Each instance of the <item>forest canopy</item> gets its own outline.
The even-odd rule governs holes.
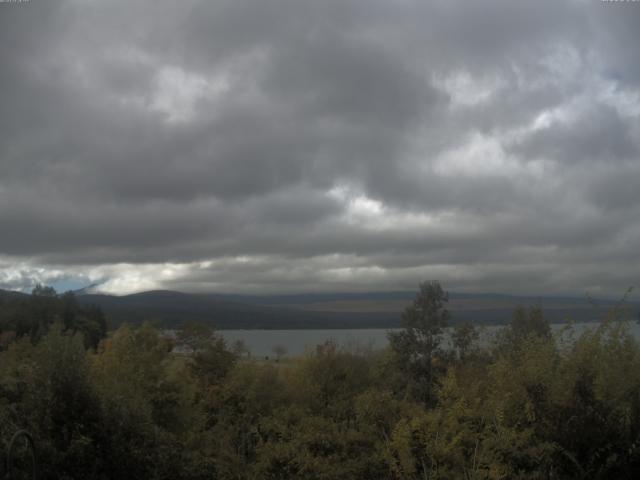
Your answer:
[[[347,348],[328,341],[298,359],[279,355],[275,361],[249,357],[242,349],[229,347],[221,336],[206,326],[189,323],[172,339],[150,325],[124,326],[108,333],[100,310],[80,308],[70,294],[59,295],[45,287],[38,287],[28,299],[3,301],[0,319],[0,451],[18,429],[28,429],[36,441],[42,479],[439,479],[636,478],[640,470],[640,346],[622,309],[615,309],[594,328],[578,335],[570,325],[552,332],[540,308],[526,306],[514,312],[512,322],[487,344],[479,344],[476,326],[466,323],[450,328],[446,293],[438,282],[425,282],[402,316],[402,330],[391,334],[387,349]]]

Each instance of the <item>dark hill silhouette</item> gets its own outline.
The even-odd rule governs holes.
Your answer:
[[[196,294],[165,290],[156,290],[121,296],[75,292],[81,304],[94,304],[100,307],[108,317],[111,327],[115,327],[125,322],[138,323],[149,321],[163,327],[177,327],[187,320],[209,324],[218,329],[317,329],[340,328],[390,328],[399,326],[401,311],[415,298],[415,292],[404,291],[384,292],[271,295]],[[599,319],[617,303],[613,300],[598,301],[599,308],[595,308],[586,298],[519,296],[496,294],[473,294],[451,293],[449,306],[452,316],[452,323],[469,320],[477,324],[503,324],[508,322],[517,306],[540,305],[543,309],[546,317],[552,322],[561,322],[568,318],[577,322],[594,321]],[[639,302],[627,302],[632,320],[638,318]],[[0,299],[27,296],[23,293],[0,290]]]
[[[26,298],[27,294],[20,292],[0,289],[0,300],[9,299],[22,298],[22,297]]]
[[[229,300],[215,295],[205,295],[168,291],[152,291],[123,296],[115,296],[91,294],[78,296],[80,302],[98,305],[107,315],[114,326],[124,322],[137,323],[144,321],[151,321],[167,327],[178,326],[186,320],[207,323],[218,329],[236,329],[255,328],[264,329],[287,328],[355,328],[396,326],[398,322],[397,315],[390,315],[386,312],[374,313],[347,313],[308,311],[292,306],[279,306]]]

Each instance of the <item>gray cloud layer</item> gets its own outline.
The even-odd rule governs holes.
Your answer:
[[[576,0],[564,2],[361,0],[98,1],[33,1],[0,6],[0,287],[23,287],[31,282],[73,278],[106,281],[103,288],[114,293],[156,287],[206,291],[309,291],[413,288],[423,278],[440,278],[449,289],[521,292],[619,292],[638,281],[640,230],[640,66],[640,4]]]

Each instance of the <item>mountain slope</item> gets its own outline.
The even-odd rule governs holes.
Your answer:
[[[252,328],[275,329],[316,328],[387,328],[399,326],[400,314],[415,296],[415,292],[282,295],[262,296],[207,294],[191,294],[172,291],[151,291],[123,296],[115,296],[90,294],[78,296],[80,302],[96,304],[104,310],[114,326],[124,322],[137,323],[149,321],[165,326],[175,327],[187,320],[207,323],[219,329],[243,329]],[[454,294],[450,296],[449,308],[454,323],[469,320],[479,324],[503,324],[509,321],[516,306],[540,305],[544,310],[545,316],[552,322],[561,322],[568,318],[578,322],[595,321],[603,317],[617,302],[609,300],[599,302],[599,308],[595,307],[585,298],[522,297],[494,294]],[[636,318],[640,310],[638,302],[628,302],[630,316]]]
[[[166,326],[175,327],[187,320],[207,323],[219,329],[270,328],[354,328],[394,326],[397,322],[397,315],[391,315],[386,312],[377,312],[372,314],[360,312],[351,313],[306,311],[292,306],[275,306],[226,300],[213,296],[167,291],[150,291],[126,296],[84,295],[78,297],[80,302],[94,304],[102,308],[114,326],[124,322],[137,323],[149,321]]]

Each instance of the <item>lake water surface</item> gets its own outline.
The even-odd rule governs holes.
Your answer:
[[[388,344],[387,333],[395,329],[328,329],[324,330],[222,330],[218,331],[225,339],[230,347],[238,340],[243,341],[253,356],[275,356],[274,349],[277,347],[285,347],[288,356],[298,356],[329,340],[335,341],[338,345],[353,348],[363,348],[382,349]],[[503,326],[487,326],[479,328],[481,344],[487,344]],[[598,323],[583,323],[572,325],[575,335],[596,327]],[[640,325],[632,322],[631,330],[636,337],[640,339]],[[559,332],[567,324],[552,324],[552,330]],[[444,339],[444,345],[448,345],[449,339],[446,333]]]

